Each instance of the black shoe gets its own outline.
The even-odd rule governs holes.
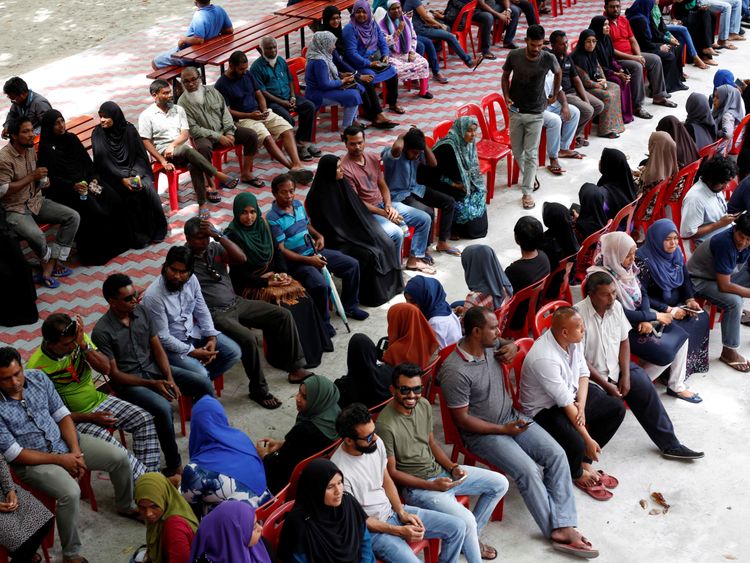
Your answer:
[[[428,91],[429,92],[425,92],[425,94],[419,94],[419,97],[423,99],[433,99],[434,96]]]
[[[362,321],[366,319],[370,316],[367,312],[363,310],[358,307],[355,307],[349,310],[346,310],[346,315],[347,317],[355,320]]]
[[[508,49],[516,49],[519,47],[515,43],[511,41],[512,42],[504,42],[503,44],[503,48]]]
[[[697,452],[690,449],[683,445],[679,445],[678,447],[668,449],[661,452],[663,457],[670,459],[687,460],[696,460],[704,457],[704,452]]]

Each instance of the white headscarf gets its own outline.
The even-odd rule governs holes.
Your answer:
[[[338,70],[333,62],[332,53],[336,43],[337,39],[335,35],[328,31],[315,32],[308,46],[307,55],[308,60],[324,60],[328,67],[331,80],[339,80],[339,75]]]
[[[600,247],[594,261],[595,265],[588,268],[587,275],[597,272],[605,272],[614,277],[618,299],[625,309],[634,310],[640,306],[642,299],[640,284],[637,276],[639,270],[634,263],[627,269],[623,268],[622,263],[630,251],[637,247],[636,242],[627,233],[618,231],[601,236]]]

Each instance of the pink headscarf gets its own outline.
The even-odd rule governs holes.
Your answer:
[[[627,233],[619,231],[602,235],[600,242],[600,246],[594,260],[595,265],[588,268],[587,275],[597,272],[605,272],[612,276],[615,280],[618,299],[625,309],[634,310],[640,306],[642,298],[640,285],[637,276],[639,269],[633,264],[627,269],[621,265],[630,251],[637,247],[636,242]]]

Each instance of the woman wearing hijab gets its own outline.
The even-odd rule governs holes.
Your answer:
[[[287,517],[281,533],[278,556],[281,563],[375,563],[376,559],[372,550],[371,537],[366,525],[367,515],[354,497],[343,489],[343,474],[334,463],[327,459],[320,458],[312,461],[301,474],[294,507]]]
[[[488,228],[485,179],[480,170],[475,138],[478,125],[477,119],[472,116],[463,116],[456,119],[445,137],[437,141],[432,150],[437,162],[437,166],[426,169],[426,173],[431,176],[428,180],[431,187],[452,196],[456,200],[452,232],[453,236],[468,239],[482,238],[486,236]]]
[[[190,462],[184,468],[180,487],[183,495],[188,502],[197,508],[197,512],[205,516],[219,504],[228,499],[241,501],[255,507],[259,506],[272,497],[267,489],[264,467],[254,444],[245,433],[230,426],[224,409],[220,402],[210,395],[205,395],[195,403],[192,410],[189,443],[189,452]]]
[[[543,206],[543,223],[547,229],[544,233],[544,238],[540,250],[544,251],[553,267],[568,258],[576,254],[580,247],[579,243],[575,235],[572,216],[569,209],[557,202],[545,202]]]
[[[634,121],[633,95],[630,76],[615,58],[614,49],[610,34],[610,26],[609,19],[604,16],[597,16],[591,19],[589,27],[595,34],[597,40],[595,50],[596,56],[607,80],[619,84],[622,116],[624,124]],[[638,117],[651,116],[641,108],[637,108]]]
[[[720,86],[715,90],[712,115],[717,126],[718,136],[726,139],[732,142],[735,128],[739,125],[745,114],[744,103],[738,89],[734,85],[730,86],[725,84]]]
[[[495,310],[499,309],[513,294],[513,289],[493,249],[487,245],[477,245],[467,246],[462,253],[461,259],[465,281],[469,291],[464,303],[464,309],[480,306]]]
[[[419,96],[424,99],[432,99],[433,95],[429,91],[429,66],[427,60],[417,53],[417,35],[409,16],[403,13],[400,0],[387,0],[387,10],[379,25],[385,36],[390,52],[388,62],[395,67],[400,80],[404,82],[414,80],[420,84]]]
[[[696,51],[698,55],[705,65],[716,66],[718,63],[712,58],[719,53],[712,48],[714,36],[714,26],[712,20],[712,16],[709,10],[704,9],[699,5],[698,0],[683,0],[674,2],[671,5],[673,21],[676,20],[686,27],[689,33]],[[663,2],[659,2],[660,7]]]
[[[687,117],[684,124],[685,128],[695,142],[697,148],[700,150],[716,141],[718,137],[716,123],[713,119],[711,107],[706,96],[696,92],[689,94],[686,104]]]
[[[307,51],[307,63],[305,68],[306,98],[312,101],[318,109],[325,105],[339,105],[343,107],[342,129],[351,126],[355,119],[362,100],[359,87],[353,75],[340,76],[338,70],[333,62],[332,54],[335,48],[336,38],[332,33],[323,31],[314,34]]]
[[[621,103],[620,87],[616,83],[608,81],[602,68],[598,61],[595,49],[597,41],[594,31],[586,29],[580,33],[578,42],[572,54],[572,58],[585,89],[604,103],[604,108],[598,117],[598,135],[611,139],[618,138],[620,133],[624,132],[624,127]]]
[[[672,316],[674,325],[678,326],[688,334],[687,376],[696,373],[706,373],[708,369],[709,320],[708,316],[694,298],[695,292],[689,275],[685,258],[679,246],[679,231],[670,219],[660,219],[652,224],[647,231],[644,245],[637,250],[635,265],[640,270],[638,275],[641,286],[648,295],[651,307],[655,310]],[[676,391],[679,398],[688,398],[692,396],[690,391],[669,388],[668,393]]]
[[[665,179],[670,179],[679,171],[679,167],[677,159],[677,147],[675,142],[670,135],[665,132],[659,131],[654,131],[649,138],[648,147],[648,158],[642,168],[639,180],[640,193],[644,193]]]
[[[432,328],[441,349],[459,341],[462,336],[462,329],[460,321],[447,302],[445,290],[438,280],[417,275],[407,283],[404,293],[407,303],[417,306]]]
[[[340,396],[338,404],[342,408],[356,402],[363,403],[369,408],[380,404],[392,397],[389,388],[392,381],[393,367],[378,362],[378,350],[376,344],[366,335],[359,333],[354,333],[349,342],[347,352],[347,374],[334,382],[339,391]]]
[[[391,239],[385,234],[343,175],[338,156],[327,154],[320,159],[315,177],[305,200],[305,205],[310,220],[324,237],[327,247],[338,250],[357,259],[361,267],[359,297],[362,304],[374,307],[382,305],[403,290],[403,279],[398,250]]]
[[[620,150],[608,148],[604,148],[599,163],[599,170],[602,175],[596,184],[606,189],[606,200],[609,217],[613,219],[621,209],[634,201],[637,197],[635,182],[625,154]]]
[[[7,222],[5,210],[0,205],[0,294],[13,297],[5,300],[3,305],[0,309],[0,326],[9,327],[35,323],[39,317],[36,303],[37,295],[31,266],[25,258],[15,231]]]
[[[255,196],[247,191],[236,196],[233,205],[234,218],[225,231],[226,236],[241,248],[246,257],[246,262],[240,265],[231,266],[230,275],[235,293],[249,299],[258,299],[279,305],[289,310],[292,314],[297,327],[307,363],[305,367],[310,368],[320,365],[323,352],[329,352],[334,349],[320,314],[302,285],[285,273],[286,267],[282,258],[276,251],[270,229],[262,215]],[[273,364],[272,358],[283,351],[273,349],[274,343],[270,342],[268,359]]]
[[[340,411],[338,404],[339,394],[337,387],[325,377],[313,374],[300,384],[295,400],[298,413],[295,424],[282,441],[266,438],[257,442],[257,450],[263,460],[268,486],[275,495],[288,483],[294,469],[299,462],[322,450],[338,439],[334,423]]]
[[[402,114],[406,112],[398,104],[398,76],[396,67],[388,62],[390,52],[383,32],[373,18],[371,9],[367,0],[355,0],[350,21],[342,30],[342,38],[344,45],[346,62],[361,74],[368,74],[373,75],[372,84],[384,82],[386,90],[386,101],[390,110],[398,114]]]
[[[662,64],[666,90],[670,93],[688,89],[688,86],[683,83],[684,77],[682,70],[682,47],[677,40],[673,38],[666,28],[663,20],[659,19],[658,25],[654,18],[655,0],[635,0],[625,12],[635,38],[642,52],[654,54],[660,57]]]
[[[102,265],[128,249],[127,230],[122,218],[120,197],[103,181],[99,185],[91,158],[76,135],[66,131],[64,119],[59,111],[52,109],[44,114],[41,121],[41,133],[38,150],[38,165],[47,168],[50,185],[45,191],[45,197],[75,210],[80,216],[80,222],[76,237],[76,247],[80,261],[85,265]]]
[[[362,101],[361,105],[365,118],[371,121],[373,127],[380,129],[391,129],[397,126],[397,123],[391,121],[384,115],[380,101],[380,97],[373,83],[373,75],[367,74],[357,74],[354,68],[344,60],[345,50],[342,35],[341,12],[336,6],[329,5],[324,9],[320,27],[320,31],[327,31],[332,33],[336,38],[335,48],[332,54],[334,64],[340,73],[349,73],[355,76],[355,80],[361,88]]]
[[[580,212],[578,217],[575,222],[575,229],[579,242],[583,242],[587,237],[600,230],[606,225],[609,217],[609,212],[606,200],[608,191],[605,188],[591,183],[584,183],[579,191]]]
[[[121,212],[125,220],[131,248],[140,249],[152,242],[162,242],[167,236],[167,222],[159,195],[154,182],[150,160],[137,129],[131,123],[127,122],[120,107],[113,102],[109,101],[101,105],[99,112],[100,124],[93,130],[92,137],[93,160],[96,172],[103,183],[113,188],[122,200]]]
[[[390,307],[387,314],[388,330],[388,346],[383,355],[383,360],[387,365],[396,366],[402,363],[411,363],[423,368],[427,367],[434,358],[440,347],[439,343],[431,326],[423,314],[416,306],[409,303],[400,303]]]
[[[262,539],[262,523],[257,520],[255,508],[242,502],[223,502],[207,516],[202,519],[194,539],[190,556],[190,561],[200,563],[207,561],[213,563],[271,563],[271,558]]]
[[[619,231],[602,235],[600,242],[600,250],[594,260],[594,265],[587,270],[588,275],[597,272],[605,272],[614,277],[617,297],[631,326],[629,337],[631,353],[642,360],[642,366],[653,381],[669,367],[669,377],[668,388],[673,396],[686,389],[685,383],[688,346],[688,335],[683,329],[672,323],[673,319],[669,313],[652,311],[648,294],[642,287],[638,276],[639,270],[635,263],[636,243],[628,234]],[[681,396],[685,400],[696,403],[702,401],[696,394],[689,398]]]
[[[146,539],[148,562],[153,563],[192,563],[190,557],[191,545],[199,522],[189,505],[174,486],[163,474],[151,472],[140,477],[135,484],[134,496],[140,514],[146,523]]]
[[[700,157],[696,144],[681,122],[675,116],[664,116],[657,125],[656,131],[662,131],[668,133],[676,143],[676,147],[678,167],[681,168],[698,160]]]

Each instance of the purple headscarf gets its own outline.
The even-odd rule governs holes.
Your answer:
[[[193,541],[190,557],[190,562],[195,561],[204,556],[210,561],[221,563],[225,562],[238,563],[271,563],[271,559],[263,543],[262,539],[252,547],[248,547],[253,532],[255,519],[255,509],[244,502],[228,500],[221,503],[210,513],[202,519]]]
[[[371,51],[376,49],[378,44],[378,27],[373,18],[370,3],[366,0],[356,0],[353,6],[350,22],[356,33],[359,40],[364,46],[367,51]],[[354,15],[358,9],[363,9],[367,16],[367,21],[362,24],[358,23]]]
[[[391,19],[387,10],[385,15],[379,24],[384,33],[389,36],[392,36],[400,24],[402,19],[404,22],[404,29],[397,41],[394,41],[392,48],[393,52],[404,55],[408,54],[411,50],[413,29],[411,20],[403,12],[401,18],[396,20]],[[388,10],[395,3],[401,4],[399,0],[388,0],[387,5]]]

